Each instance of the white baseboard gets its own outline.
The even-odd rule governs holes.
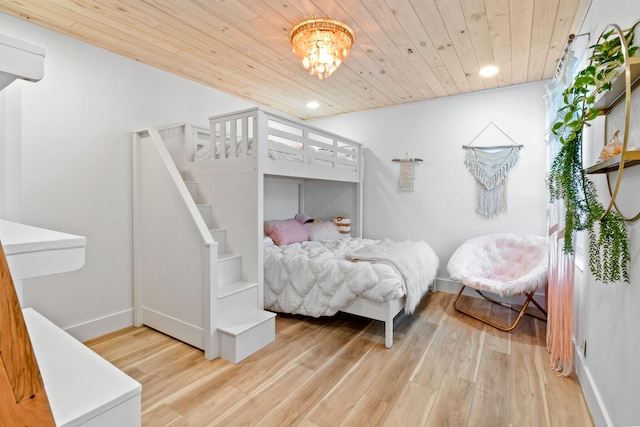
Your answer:
[[[588,368],[581,350],[574,340],[573,344],[574,348],[574,368],[594,423],[597,426],[603,426],[612,427],[613,424],[604,405],[599,392]]]
[[[72,336],[81,342],[107,334],[133,325],[133,309],[128,309],[123,311],[105,316],[65,328],[64,330]]]
[[[143,324],[166,334],[195,347],[200,349],[204,349],[205,337],[205,332],[203,328],[183,321],[151,309],[147,307],[143,307]]]
[[[454,294],[458,292],[460,288],[460,283],[449,279],[439,278],[435,278],[435,291],[441,291],[449,293],[454,293]],[[467,291],[463,292],[466,296]]]

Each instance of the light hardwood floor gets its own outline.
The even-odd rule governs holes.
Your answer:
[[[425,426],[593,426],[592,421],[576,377],[560,378],[550,369],[545,344],[545,322],[526,316],[512,333],[501,332],[454,311],[451,305],[453,295],[440,292],[425,297],[414,316],[403,315],[395,321],[394,347],[385,349],[382,323],[344,314],[318,319],[278,314],[275,342],[236,365],[221,359],[206,361],[202,352],[151,329],[132,327],[89,341],[87,345],[142,384],[142,426],[233,426],[237,425],[276,426]],[[514,312],[475,298],[468,298],[464,303],[504,320]]]

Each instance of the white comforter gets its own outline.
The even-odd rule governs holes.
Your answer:
[[[265,308],[274,311],[318,317],[333,315],[356,297],[361,297],[380,302],[407,296],[405,311],[411,314],[435,278],[439,261],[431,247],[423,241],[409,242],[348,238],[322,242],[304,242],[279,247],[272,243],[265,243],[264,276]]]

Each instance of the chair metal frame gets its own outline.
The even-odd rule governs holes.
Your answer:
[[[517,310],[507,303],[496,300],[487,296],[477,289],[473,288],[477,293],[485,299],[493,303],[510,309],[518,313],[518,315],[512,324],[508,326],[503,326],[485,318],[483,318],[468,311],[461,309],[457,304],[460,297],[467,286],[463,284],[460,290],[453,301],[453,306],[455,310],[478,320],[502,331],[509,332],[516,328],[524,314],[546,321],[547,313],[533,297],[534,297],[535,290],[523,293],[527,298],[521,309]],[[545,318],[543,319],[530,313],[526,313],[526,309],[531,301],[544,314]]]

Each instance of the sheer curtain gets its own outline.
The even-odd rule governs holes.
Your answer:
[[[574,270],[575,272],[574,256],[563,252],[564,238],[564,218],[565,208],[563,200],[556,200],[548,205],[549,268],[548,281],[548,288],[546,292],[547,304],[547,348],[550,355],[551,366],[563,376],[567,376],[573,371],[573,350],[572,339]],[[547,137],[548,146],[547,173],[561,145],[559,137],[551,132],[551,126],[560,119],[558,111],[563,105],[563,92],[572,83],[578,61],[569,46],[554,78],[547,86],[547,91],[545,98],[547,109]]]

